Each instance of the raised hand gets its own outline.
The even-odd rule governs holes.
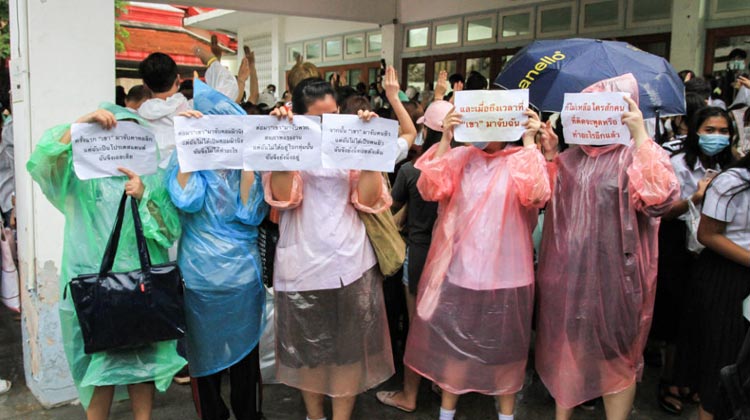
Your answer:
[[[219,45],[217,36],[214,33],[211,37],[211,51],[213,55],[218,59],[216,60],[221,59],[223,52],[223,51]]]
[[[391,102],[395,100],[399,100],[398,95],[400,88],[395,68],[392,66],[388,66],[386,70],[385,78],[383,81],[383,87],[386,93],[387,99]]]
[[[203,114],[199,111],[195,110],[186,110],[188,111],[184,111],[177,114],[179,116],[190,118],[202,118]]]
[[[648,139],[648,134],[646,131],[644,123],[643,115],[634,100],[626,96],[625,99],[629,106],[629,110],[622,114],[622,123],[627,126],[635,143],[636,147],[640,147],[640,145]]]
[[[447,71],[441,70],[439,73],[434,93],[434,100],[442,100],[445,96],[449,87]]]

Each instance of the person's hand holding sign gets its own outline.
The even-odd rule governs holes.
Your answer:
[[[114,115],[109,111],[100,109],[85,115],[76,120],[76,123],[99,123],[104,129],[109,130],[113,128],[117,125],[117,121]],[[60,140],[60,143],[64,144],[68,144],[72,141],[71,130],[67,130]]]
[[[629,106],[629,111],[627,111],[622,114],[622,123],[628,127],[636,147],[640,147],[649,137],[645,127],[642,113],[633,99],[627,97],[623,97]]]
[[[453,106],[450,111],[446,115],[442,123],[443,132],[442,137],[435,155],[436,159],[442,156],[450,149],[451,142],[453,139],[454,131],[455,127],[463,123],[462,115],[456,112]]]
[[[524,112],[524,115],[528,117],[528,119],[523,125],[526,129],[522,137],[523,145],[526,146],[530,146],[535,145],[536,134],[541,130],[542,124],[537,113],[529,109]]]
[[[134,172],[128,169],[124,168],[118,168],[119,171],[126,175],[129,179],[125,186],[125,193],[130,196],[138,200],[141,200],[145,191],[145,187],[140,177]]]

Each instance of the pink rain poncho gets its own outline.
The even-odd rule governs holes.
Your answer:
[[[503,150],[490,154],[472,146],[463,146],[451,150],[439,158],[435,157],[438,146],[433,147],[414,165],[422,171],[417,187],[425,200],[439,202],[438,218],[435,224],[432,242],[420,282],[416,313],[409,333],[405,363],[421,375],[432,380],[451,393],[478,392],[493,395],[511,394],[520,390],[523,385],[530,339],[534,297],[534,276],[532,234],[537,222],[538,210],[545,205],[550,196],[550,186],[544,158],[536,148],[507,145]]]
[[[622,392],[640,378],[643,366],[642,355],[651,323],[656,287],[659,219],[679,197],[679,185],[666,152],[652,140],[648,140],[639,147],[618,145],[572,147],[561,154],[549,167],[553,182],[553,194],[546,212],[539,259],[537,291],[539,299],[536,352],[536,370],[559,405],[567,409],[597,397]],[[637,84],[631,74],[598,83],[584,91],[626,91],[637,101]]]

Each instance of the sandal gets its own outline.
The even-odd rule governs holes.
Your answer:
[[[658,401],[661,408],[668,413],[675,415],[681,415],[684,409],[682,396],[678,393],[674,393],[669,389],[671,385],[661,383],[658,387]]]
[[[400,405],[394,401],[393,397],[402,391],[381,391],[376,393],[376,397],[378,401],[384,405],[394,408],[407,413],[412,413],[416,411],[416,407],[411,409]]]

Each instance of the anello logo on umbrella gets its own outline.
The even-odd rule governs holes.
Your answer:
[[[552,57],[546,56],[540,58],[538,62],[535,64],[533,69],[528,72],[522,80],[518,83],[519,88],[524,89],[529,88],[535,79],[534,76],[539,75],[541,71],[545,70],[549,65],[553,64],[566,58],[565,54],[564,54],[559,51],[555,51]]]

